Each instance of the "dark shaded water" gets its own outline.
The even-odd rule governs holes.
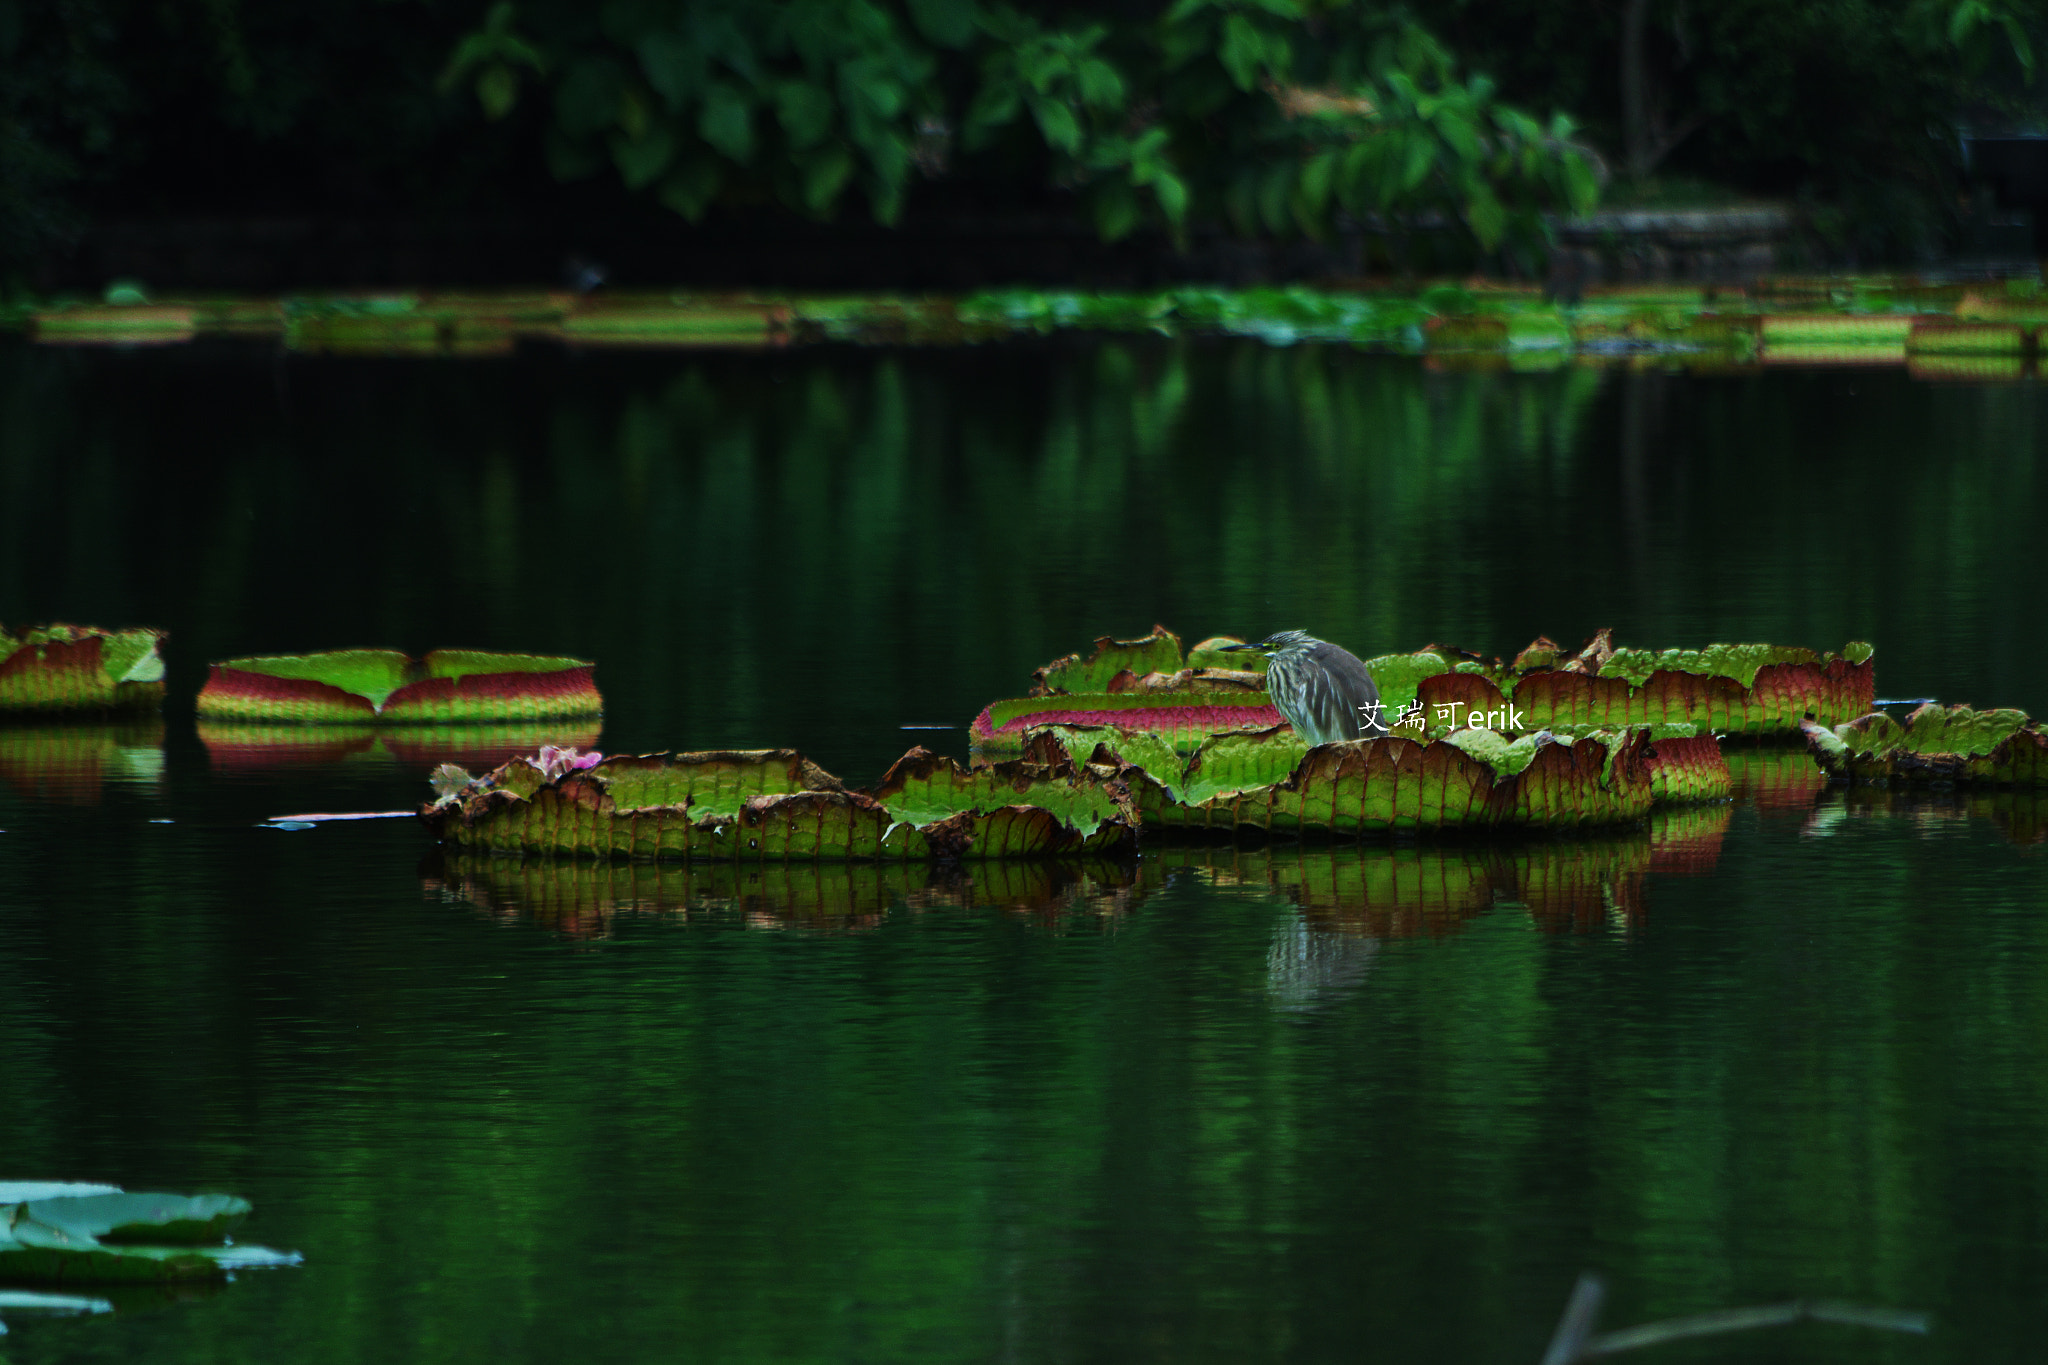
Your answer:
[[[1122,343],[946,352],[562,358],[452,364],[290,359],[255,350],[0,354],[0,617],[169,626],[174,700],[165,729],[0,732],[0,1174],[243,1192],[258,1204],[250,1235],[309,1259],[197,1300],[66,1322],[11,1315],[6,1360],[1534,1361],[1580,1268],[1611,1277],[1614,1323],[1787,1296],[1843,1296],[1936,1312],[1930,1338],[1814,1326],[1659,1351],[1662,1360],[2031,1360],[2048,1325],[2048,876],[2040,801],[1822,795],[1784,757],[1749,756],[1739,801],[1598,840],[1490,847],[1150,851],[1137,865],[920,871],[602,869],[441,860],[402,822],[285,833],[251,825],[285,810],[386,808],[418,799],[422,761],[376,748],[283,761],[202,741],[188,707],[209,656],[354,644],[505,646],[598,658],[607,750],[794,743],[846,778],[871,779],[932,721],[958,724],[1097,632],[1315,630],[1370,653],[1440,640],[1494,653],[1611,624],[1630,643],[1876,641],[1880,692],[2048,710],[2048,475],[2039,389],[1921,385],[1887,372],[1443,374],[1337,349]]]

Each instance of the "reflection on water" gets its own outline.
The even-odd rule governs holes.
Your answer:
[[[1316,972],[1328,965],[1315,946],[1331,935],[1366,940],[1447,936],[1500,901],[1523,906],[1537,928],[1560,932],[1639,925],[1646,908],[1647,874],[1704,875],[1712,871],[1733,810],[1725,804],[1658,811],[1647,826],[1588,839],[1369,846],[1153,847],[1134,860],[1005,860],[948,865],[838,862],[735,866],[729,863],[636,863],[435,851],[421,868],[422,887],[430,897],[469,902],[493,917],[581,937],[608,937],[626,920],[643,917],[742,923],[751,928],[857,930],[877,928],[892,910],[997,909],[1057,930],[1083,923],[1103,928],[1181,881],[1193,879],[1222,894],[1284,900],[1298,910],[1299,936],[1287,953],[1307,954]]]
[[[351,761],[394,763],[409,771],[426,772],[443,763],[452,763],[479,774],[499,766],[513,756],[534,754],[544,743],[587,750],[598,747],[601,728],[595,723],[577,721],[465,726],[258,725],[201,721],[197,729],[213,766],[223,772],[250,774],[267,770],[303,768]]]
[[[54,725],[0,725],[0,781],[26,800],[75,805],[97,804],[109,783],[154,790],[162,781],[164,770],[164,725],[160,719],[151,718],[109,723],[76,722]]]
[[[1964,833],[1973,822],[1989,825],[2011,844],[2027,847],[2048,841],[2048,792],[2032,789],[1939,788],[1917,785],[1895,788],[1861,785],[1837,787],[1823,794],[1811,808],[1802,833],[1816,837],[1830,835],[1851,822],[1888,822],[1921,838]]]
[[[1803,814],[1829,785],[1827,776],[1804,747],[1784,747],[1723,744],[1723,751],[1731,772],[1733,800],[1771,814]]]
[[[1010,860],[950,865],[847,862],[744,866],[723,862],[668,864],[585,861],[436,851],[422,867],[422,885],[428,896],[470,902],[496,919],[533,925],[578,937],[607,937],[626,919],[653,917],[741,924],[758,929],[860,930],[875,928],[891,909],[996,908],[1058,926],[1077,916],[1100,920],[1124,911],[1141,883],[1134,864],[1103,861]]]
[[[1721,856],[1723,843],[1736,809],[1732,800],[1688,806],[1654,808],[1648,820],[1651,845],[1650,872],[1663,875],[1704,876],[1713,872]]]
[[[1379,948],[1377,940],[1311,927],[1304,917],[1292,915],[1276,924],[1267,958],[1267,990],[1277,1007],[1303,1011],[1338,999],[1364,981]]]

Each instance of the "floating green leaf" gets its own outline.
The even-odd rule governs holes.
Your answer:
[[[11,634],[0,628],[0,712],[23,711],[40,713],[145,709],[160,705],[163,695],[164,666],[158,650],[166,634],[154,629],[107,631],[96,627],[54,624]]]
[[[1116,640],[1107,636],[1096,639],[1092,653],[1084,660],[1077,653],[1049,663],[1033,673],[1033,696],[1058,693],[1073,694],[1110,692],[1112,681],[1126,671],[1139,678],[1152,673],[1173,674],[1183,666],[1179,637],[1157,625],[1149,636],[1134,640]]]
[[[2048,735],[2025,713],[2011,709],[1977,711],[1962,705],[1944,707],[1928,703],[1913,710],[1903,725],[1881,711],[1832,727],[1808,722],[1801,727],[1813,756],[1830,777],[1840,780],[1880,782],[1945,782],[1993,785],[2048,786]]]
[[[0,1193],[33,1196],[0,1205],[0,1281],[139,1282],[217,1277],[237,1269],[297,1264],[300,1257],[259,1247],[226,1245],[226,1235],[251,1212],[247,1201],[227,1195],[189,1196],[123,1193],[109,1186],[0,1186]]]
[[[233,659],[214,664],[197,703],[203,719],[303,724],[365,722],[464,724],[537,720],[602,714],[590,662],[565,657],[462,651],[434,651],[420,661],[391,650],[343,650],[316,654]]]
[[[1268,729],[1282,721],[1266,693],[1234,690],[1209,690],[1193,692],[1139,692],[1027,697],[990,704],[973,722],[969,734],[978,752],[994,752],[1020,749],[1030,729],[1047,725],[1108,726],[1156,733],[1178,750],[1190,751],[1208,737],[1221,732]]]
[[[851,790],[789,750],[612,758],[550,779],[531,761],[515,760],[468,789],[436,801],[422,813],[446,842],[466,847],[660,859],[723,860],[977,858],[1092,852],[1128,843],[1136,821],[1119,784],[1083,775],[1052,748],[1045,753],[1057,761],[1023,761],[972,771],[918,748],[899,761],[872,792]]]

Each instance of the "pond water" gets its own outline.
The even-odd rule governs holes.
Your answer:
[[[313,359],[229,345],[112,352],[0,348],[0,618],[167,626],[173,696],[162,726],[0,728],[0,1175],[246,1194],[252,1239],[305,1252],[305,1266],[85,1320],[10,1316],[5,1361],[1537,1361],[1578,1271],[1607,1276],[1610,1324],[1808,1296],[1932,1311],[1926,1338],[1816,1324],[1659,1349],[1644,1361],[1975,1361],[2032,1358],[2048,1324],[2048,801],[2009,794],[1826,794],[1796,752],[1739,753],[1737,801],[1594,839],[1350,849],[1149,847],[1138,863],[935,870],[598,868],[441,857],[410,821],[265,830],[267,815],[412,805],[430,759],[400,746],[238,744],[195,727],[190,702],[210,657],[367,644],[525,649],[598,659],[606,751],[793,745],[848,780],[869,781],[914,741],[962,754],[972,714],[1097,633],[1314,631],[1368,655],[1438,641],[1494,654],[1611,625],[1630,644],[1876,642],[1879,693],[2048,711],[2048,407],[2036,385],[1930,385],[1891,371],[1448,373],[1335,347],[1125,340],[924,351],[821,349],[745,355],[564,355],[444,362]]]

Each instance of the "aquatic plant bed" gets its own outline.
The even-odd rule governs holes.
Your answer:
[[[1507,664],[1443,646],[1366,659],[1382,703],[1381,717],[1397,734],[1420,740],[1471,728],[1515,734],[1571,734],[1638,726],[1689,726],[1703,734],[1792,737],[1808,715],[1832,725],[1869,711],[1874,695],[1873,650],[1853,641],[1839,655],[1768,644],[1735,644],[1659,651],[1616,646],[1604,629],[1575,654],[1540,636]],[[1097,639],[1090,655],[1070,654],[1035,671],[1031,695],[992,703],[971,722],[970,739],[978,754],[1016,753],[1032,734],[1049,725],[1102,725],[1154,734],[1183,756],[1214,734],[1263,730],[1282,722],[1263,686],[1263,658],[1224,651],[1236,637],[1213,636],[1182,655],[1179,637],[1159,625],[1137,640]]]
[[[514,759],[481,779],[461,784],[444,769],[441,781],[449,792],[422,812],[429,826],[448,844],[463,848],[651,859],[749,860],[986,858],[1112,852],[1130,844],[1137,822],[1125,788],[1062,765],[1023,761],[972,771],[922,749],[912,749],[871,792],[851,789],[792,750],[728,751],[633,756]]]
[[[1218,736],[1207,741],[1178,774],[1128,763],[1121,772],[1146,829],[1356,835],[1400,830],[1565,829],[1631,822],[1647,814],[1656,798],[1651,773],[1652,740],[1647,730],[1570,739],[1530,736],[1513,744],[1495,732],[1466,730],[1427,744],[1397,737],[1306,749],[1289,729]],[[1122,757],[1116,736],[1096,738],[1096,757]]]
[[[1221,796],[1280,789],[1297,782],[1312,751],[1289,727],[1208,736],[1185,758],[1164,735],[1109,726],[1057,725],[1034,731],[1034,743],[1056,742],[1075,764],[1114,766],[1142,773],[1143,781],[1125,772],[1141,814],[1157,810],[1157,824],[1211,823],[1191,813]],[[1645,764],[1653,803],[1679,803],[1720,800],[1730,796],[1733,781],[1719,744],[1711,735],[1695,735],[1689,726],[1635,727],[1627,737],[1647,737]],[[1441,741],[1486,764],[1496,780],[1517,777],[1539,762],[1554,767],[1562,758],[1546,750],[1573,746],[1572,737],[1533,733],[1516,740],[1493,730],[1465,728],[1448,732]],[[1539,803],[1519,816],[1482,816],[1473,804],[1477,789],[1451,799],[1454,813],[1426,817],[1429,801],[1411,809],[1399,788],[1402,774],[1397,762],[1387,772],[1388,790],[1381,793],[1389,810],[1406,817],[1399,827],[1439,824],[1529,824],[1552,829],[1573,824],[1571,811],[1543,806],[1550,797],[1517,797]],[[1370,742],[1325,746],[1331,753],[1373,755]],[[1609,731],[1586,736],[1611,750],[1624,736]],[[1587,812],[1603,807],[1600,793],[1587,793]],[[1539,766],[1531,786],[1545,786],[1545,768]],[[1438,745],[1403,741],[1430,754]],[[1405,753],[1389,746],[1380,757]]]
[[[0,718],[10,713],[79,713],[149,709],[159,706],[164,694],[164,666],[159,650],[165,632],[146,628],[112,631],[90,626],[52,624],[11,634],[0,626]]]
[[[528,339],[584,346],[761,347],[810,342],[957,344],[1066,331],[1242,335],[1277,343],[1319,339],[1394,351],[1534,357],[1644,351],[1748,362],[1903,363],[1907,356],[2030,356],[2048,319],[2048,306],[2033,280],[1960,286],[1901,276],[1860,276],[1826,280],[1766,279],[1746,289],[1669,285],[1596,289],[1566,306],[1551,302],[1537,288],[1468,280],[1401,287],[1223,289],[1190,287],[1142,293],[1000,290],[959,297],[643,291],[505,291],[356,293],[267,299],[219,296],[151,299],[133,287],[110,295],[111,301],[62,301],[10,309],[0,321],[27,327],[37,340],[60,344],[165,344],[212,336],[271,337],[297,350],[402,355],[499,354]]]
[[[366,649],[295,655],[240,658],[214,663],[196,704],[201,719],[301,724],[393,723],[470,724],[597,716],[603,709],[591,662],[563,657],[453,650],[434,651],[417,661],[398,651]]]
[[[1541,637],[1506,665],[1467,658],[1419,681],[1416,698],[1432,721],[1509,711],[1515,730],[1574,730],[1594,726],[1690,724],[1710,733],[1747,736],[1796,735],[1805,717],[1831,724],[1869,711],[1874,695],[1873,648],[1853,641],[1838,654],[1767,644],[1733,644],[1657,651],[1615,646],[1604,629],[1575,656]]]
[[[248,1201],[228,1195],[127,1194],[116,1187],[50,1183],[0,1182],[0,1283],[135,1283],[224,1278],[236,1270],[298,1264],[298,1255],[231,1243],[229,1236],[252,1211]]]
[[[1396,737],[1305,749],[1289,730],[1211,737],[1184,763],[1153,735],[1071,729],[1039,735],[1020,759],[969,768],[920,748],[910,751],[870,790],[851,789],[790,750],[603,757],[553,751],[514,760],[479,779],[446,767],[436,775],[441,796],[421,813],[443,842],[462,848],[654,859],[968,859],[1108,853],[1128,849],[1140,831],[1190,830],[1351,837],[1402,830],[1568,829],[1638,821],[1656,800],[1650,731],[1568,738],[1532,735],[1519,742],[1471,731],[1426,744]]]
[[[1974,710],[1970,707],[1927,704],[1914,709],[1903,724],[1880,711],[1832,728],[1810,723],[1801,727],[1816,762],[1835,781],[1882,783],[1932,783],[2048,787],[2048,735],[2025,713],[2012,709]]]

